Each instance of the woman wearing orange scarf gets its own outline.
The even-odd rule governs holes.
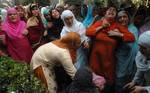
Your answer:
[[[38,78],[41,79],[46,86],[49,92],[50,93],[56,93],[57,91],[57,87],[56,80],[55,76],[54,67],[58,65],[62,65],[64,69],[71,78],[73,78],[76,72],[76,69],[73,64],[73,60],[74,62],[76,57],[75,58],[77,48],[79,47],[81,42],[80,37],[77,33],[73,32],[69,32],[69,33],[60,39],[58,40],[56,40],[41,46],[36,50],[32,58],[31,63],[31,67]]]

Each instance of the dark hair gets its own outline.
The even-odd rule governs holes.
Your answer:
[[[96,87],[93,83],[92,81],[93,77],[92,72],[88,67],[83,67],[79,69],[78,69],[76,73],[73,81],[69,87],[67,89],[65,93],[95,93],[96,89]]]
[[[56,8],[60,14],[64,11],[64,6],[59,5],[59,6],[56,7]]]
[[[16,10],[20,9],[24,11],[25,11],[25,10],[22,5],[19,5],[15,7]]]
[[[136,15],[140,15],[145,16],[147,13],[147,7],[143,5],[141,5],[138,9]]]
[[[118,12],[118,10],[116,6],[114,5],[109,5],[109,6],[105,8],[105,14],[107,10],[112,7],[116,9],[116,12]]]
[[[112,7],[116,9],[117,10],[118,10],[116,6],[113,4],[111,4],[107,6],[108,8],[108,9]]]
[[[39,7],[35,4],[32,5],[31,3],[30,7],[30,11],[34,10],[34,8],[38,8]]]
[[[94,6],[93,8],[93,12],[99,13],[101,7],[97,6]]]
[[[29,18],[33,16],[32,11],[36,6],[38,8],[37,4],[29,4],[28,9],[28,13],[27,11],[28,16],[27,17]]]
[[[59,10],[56,8],[52,8],[49,10],[49,14],[50,14],[52,20],[56,19],[54,17],[53,19],[52,12],[54,10],[55,10],[59,12],[59,14],[60,14]]]

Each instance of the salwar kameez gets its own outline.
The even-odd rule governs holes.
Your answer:
[[[45,77],[46,80],[43,80],[46,85],[49,92],[50,93],[57,93],[57,85],[55,77],[54,67],[60,65],[62,65],[65,70],[70,77],[71,75],[71,78],[73,78],[76,72],[76,70],[73,64],[69,51],[66,49],[61,48],[52,43],[48,43],[44,45],[43,45],[36,50],[32,58],[31,63],[31,70],[32,68],[35,72],[37,68],[41,67],[43,72],[44,76],[41,77]]]
[[[101,20],[102,21],[98,21],[87,29],[87,33],[86,31],[87,36],[94,38],[93,43],[92,49],[90,57],[90,66],[95,73],[99,75],[104,76],[106,78],[106,82],[109,84],[113,85],[115,81],[115,74],[116,62],[115,53],[118,43],[121,41],[127,42],[134,41],[134,36],[130,33],[126,27],[121,26],[117,23],[116,22],[112,22],[110,26],[98,32],[96,32],[96,28],[102,25],[103,21]],[[108,35],[107,31],[108,32],[115,29],[118,29],[122,34],[123,32],[123,36],[122,38],[111,36],[113,37],[109,36]]]

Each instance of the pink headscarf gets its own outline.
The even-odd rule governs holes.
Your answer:
[[[24,37],[23,34],[22,34],[26,27],[26,23],[23,21],[21,21],[19,15],[17,14],[17,21],[16,22],[12,22],[8,16],[9,14],[13,13],[17,13],[17,11],[15,8],[9,8],[7,11],[7,16],[5,21],[2,26],[2,29],[6,32],[9,37],[14,38],[19,38],[17,37],[21,38]]]

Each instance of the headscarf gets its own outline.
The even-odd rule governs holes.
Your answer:
[[[23,13],[23,16],[20,16],[20,18],[21,20],[26,22],[27,20],[26,16],[26,12],[24,6],[20,5],[16,6],[15,8],[18,12],[20,8]]]
[[[56,8],[59,12],[61,14],[64,10],[64,6],[59,4],[56,6]],[[62,0],[62,1],[63,1],[64,0]]]
[[[73,11],[68,10],[64,10],[66,11],[63,11],[61,15],[61,19],[62,19],[66,27],[67,25],[64,20],[65,20],[66,17],[73,16],[73,24],[70,28],[71,29],[72,28],[73,30],[76,25],[77,27],[78,22],[75,17],[73,13],[71,12]],[[67,28],[69,29],[69,27]]]
[[[67,92],[65,93],[95,93],[96,89],[95,91],[96,88],[92,81],[93,75],[92,77],[92,73],[90,69],[86,67],[85,67],[78,69],[76,73],[73,81],[69,87],[67,88]]]
[[[127,14],[129,19],[129,23],[131,23],[132,19],[131,21],[131,17],[127,11],[121,10],[123,11],[119,11],[117,15],[117,19],[118,19],[125,14]]]
[[[32,11],[34,8],[38,8],[39,7],[35,4],[29,4],[27,8],[28,19],[27,23],[27,27],[38,26],[39,22],[40,20],[41,22],[41,18],[39,17],[33,16]]]
[[[26,27],[26,25],[24,21],[21,21],[19,15],[17,14],[17,10],[14,8],[9,8],[7,11],[7,16],[5,21],[2,26],[2,29],[6,32],[8,36],[12,38],[15,38],[20,37],[18,38],[24,37],[23,34],[22,34]],[[10,20],[8,16],[10,13],[16,13],[17,15],[17,21],[15,23]]]
[[[150,60],[149,60],[139,51],[136,57],[136,62],[137,68],[141,71],[146,71],[150,69]],[[140,35],[138,43],[146,48],[150,48],[150,31],[148,31],[144,32],[144,33]]]
[[[122,10],[123,11],[119,11],[117,15],[117,17],[124,16],[122,15],[126,14],[126,11]]]
[[[19,5],[14,8],[17,10],[21,9],[22,11],[22,12],[26,13],[25,10],[24,6],[20,5]],[[25,14],[24,13],[24,15],[25,15]]]
[[[140,28],[139,34],[141,34],[146,31],[150,30],[150,21],[147,22],[142,26]]]
[[[34,15],[32,15],[32,11],[34,8],[38,8],[39,7],[35,4],[29,4],[27,7],[28,18],[29,18]]]
[[[135,58],[137,54],[139,48],[138,47],[138,29],[133,25],[135,24],[133,24],[129,22],[129,25],[128,23],[127,25],[129,32],[130,32],[134,35],[135,39],[135,41],[133,42],[122,42],[119,47],[118,47],[116,52],[117,62],[117,77],[122,77],[126,75],[131,75],[131,76],[135,74],[136,69],[135,64]],[[120,11],[118,14],[117,18],[119,19],[119,18],[125,14],[127,14],[129,18],[129,20],[130,22],[130,17],[128,13],[125,11]]]
[[[61,37],[65,35],[66,33],[71,32],[75,32],[79,34],[80,34],[82,43],[84,40],[87,40],[87,36],[86,38],[85,33],[86,30],[82,23],[76,20],[76,19],[73,13],[69,10],[66,10],[62,12],[61,18],[63,21],[65,26],[63,28],[61,33]],[[73,16],[73,25],[71,27],[67,26],[67,25],[64,20],[65,20],[66,17],[70,17],[68,16]]]
[[[48,23],[48,22],[44,16],[44,15],[49,14],[49,9],[46,7],[42,7],[41,10],[42,17],[42,21],[45,27],[47,27]]]
[[[74,49],[75,47],[75,49],[79,46],[76,44],[81,42],[80,37],[80,35],[78,33],[74,32],[68,32],[70,33],[66,33],[68,34],[66,35],[61,38],[61,42],[66,43],[69,47]]]
[[[70,33],[66,33],[68,34],[66,35],[61,38],[61,42],[66,44],[68,46],[70,54],[71,54],[71,59],[72,57],[73,62],[76,62],[76,51],[79,47],[81,42],[80,37],[80,35],[78,33],[74,32],[68,32]]]
[[[41,14],[45,15],[43,14],[49,14],[49,9],[46,7],[42,7],[41,10]]]
[[[139,44],[145,47],[146,48],[150,48],[150,31],[148,31],[144,32],[144,33],[140,35],[138,43]]]

